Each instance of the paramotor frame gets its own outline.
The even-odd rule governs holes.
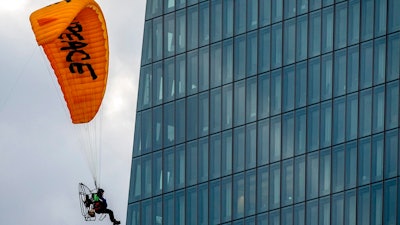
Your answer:
[[[84,184],[83,183],[79,183],[79,198],[81,210],[81,212],[86,222],[87,221],[95,221],[96,219],[96,213],[94,209],[94,195],[97,191],[97,189],[92,190]],[[98,217],[101,222],[106,216],[106,214],[102,214]]]

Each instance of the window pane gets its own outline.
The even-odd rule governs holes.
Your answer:
[[[296,108],[298,108],[304,106],[305,106],[306,102],[307,92],[307,63],[305,62],[300,63],[296,64],[296,88],[295,86],[296,95],[295,93],[296,99]]]
[[[327,195],[330,194],[331,180],[331,154],[330,149],[327,149],[320,152],[320,169],[319,174],[320,172],[319,189],[319,196]]]
[[[348,45],[354,44],[359,42],[360,24],[360,0],[351,0],[349,1],[348,16],[349,16],[348,20]]]
[[[361,225],[370,224],[370,198],[370,190],[369,186],[365,186],[367,187],[360,188],[358,189],[357,204],[357,225]]]
[[[373,137],[372,144],[372,165],[371,170],[372,182],[379,181],[383,179],[383,163],[384,155],[383,157],[384,151],[384,137],[383,133],[376,135]]]
[[[255,76],[254,78],[248,79],[246,81],[246,122],[252,122],[256,120],[257,116],[257,79]]]
[[[386,30],[387,6],[387,1],[385,0],[377,0],[379,1],[375,1],[375,37],[380,36],[386,34]]]
[[[356,194],[355,190],[352,190],[345,193],[345,225],[355,225],[356,223]]]
[[[360,68],[360,88],[363,89],[371,86],[372,84],[373,61],[373,46],[371,40],[370,42],[366,42],[361,45]]]
[[[335,22],[335,49],[338,49],[346,46],[347,44],[347,2],[343,2],[345,3],[337,4],[335,7],[335,17],[336,21]]]
[[[185,223],[185,208],[186,210],[185,203],[185,193],[183,189],[182,191],[180,191],[176,192],[175,197],[175,224],[178,225],[184,225]]]
[[[223,3],[223,38],[225,38],[232,37],[233,33],[233,21],[234,15],[233,8],[234,10],[233,4],[234,4],[233,0],[224,0]]]
[[[208,224],[209,218],[208,207],[209,203],[208,198],[208,183],[205,183],[199,186],[198,195],[198,215],[197,219],[199,224]]]
[[[257,148],[258,152],[257,155],[258,165],[264,165],[268,163],[269,161],[269,119],[265,119],[258,122],[258,133],[257,131],[258,137],[258,143]]]
[[[386,107],[385,111],[386,115],[386,129],[390,129],[393,128],[398,127],[399,121],[398,113],[399,105],[399,83],[400,82],[397,81],[387,84],[386,89]]]
[[[228,221],[232,219],[232,178],[231,176],[223,179],[221,183],[221,190],[224,190],[221,192],[222,196],[221,201],[222,201],[221,208],[221,221],[224,222]]]
[[[199,112],[199,122],[198,120],[199,128],[199,134],[200,138],[202,136],[208,135],[209,131],[209,96],[208,92],[204,92],[199,95],[199,108],[198,106]]]
[[[246,169],[254,168],[256,165],[257,161],[257,151],[256,153],[257,146],[256,137],[257,139],[257,134],[256,123],[251,123],[253,124],[248,124],[246,127],[246,146],[245,150],[246,156]]]
[[[332,54],[327,54],[323,56],[322,55],[321,66],[321,100],[324,100],[332,98],[332,81],[333,67]]]
[[[345,160],[344,162],[345,156],[344,145],[338,145],[340,146],[335,146],[332,151],[332,191],[333,193],[344,190],[344,182]]]
[[[249,0],[251,1],[247,1],[247,30],[252,30],[257,28],[258,24],[258,0]]]
[[[246,101],[246,91],[245,80],[244,80],[234,83],[234,109],[233,108],[234,116],[234,126],[242,125],[245,123],[245,119]]]
[[[174,165],[175,159],[174,148],[170,148],[163,151],[163,177],[162,175],[163,182],[163,186],[164,192],[168,192],[174,190],[175,169],[175,163]]]
[[[270,24],[271,22],[271,1],[269,0],[260,0],[259,2],[260,22],[260,26],[265,26]]]
[[[210,31],[209,33],[210,25],[210,13],[209,2],[204,2],[206,3],[201,3],[199,6],[199,45],[202,46],[209,44],[210,38]]]
[[[296,61],[300,61],[307,58],[307,52],[308,46],[307,48],[308,38],[308,31],[307,33],[308,25],[308,15],[305,15],[303,16],[295,18],[297,19],[296,39],[297,43],[303,43],[301,44],[297,44],[296,47]]]
[[[272,0],[271,7],[271,9],[272,23],[277,22],[282,20],[283,16],[283,1],[281,0]]]
[[[216,134],[216,135],[211,136],[210,141],[210,179],[212,179],[217,178],[221,176],[221,136],[220,134]]]
[[[270,209],[275,209],[279,207],[280,207],[280,196],[281,184],[280,180],[281,176],[280,171],[280,164],[279,162],[270,166],[269,194],[270,198],[269,197],[270,202],[269,203]]]
[[[162,59],[163,55],[163,28],[162,17],[160,17],[153,20],[153,29],[152,33],[153,37],[152,39],[153,55],[153,61],[157,61],[161,59]]]
[[[295,132],[295,154],[298,155],[304,153],[306,149],[306,131],[307,133],[306,126],[306,114],[305,109],[301,109],[296,111],[295,126],[296,127]]]
[[[184,97],[186,94],[186,55],[184,54],[182,54],[178,56],[177,55],[176,60],[175,70],[176,88],[175,86],[176,96],[177,98]]]
[[[222,128],[225,129],[230,128],[232,127],[233,115],[233,100],[232,85],[227,85],[223,87],[222,92]]]
[[[357,142],[355,141],[347,144],[346,145],[346,159],[345,164],[346,162],[345,172],[346,170],[345,178],[346,182],[345,184],[345,188],[348,189],[352,188],[356,186],[357,176]]]
[[[318,199],[314,199],[316,200],[308,201],[306,204],[307,209],[306,210],[306,224],[309,225],[318,225],[318,205]]]
[[[398,19],[397,12],[399,12],[400,10],[400,2],[396,0],[388,0],[388,28],[389,32],[393,32],[399,30],[400,30],[400,22]]]
[[[280,160],[281,156],[281,118],[280,116],[276,116],[276,117],[271,118],[271,129],[270,136],[271,134],[270,141],[270,145],[271,153],[270,158],[271,162],[274,162]]]
[[[194,51],[187,53],[187,95],[190,95],[198,92],[198,82],[199,78],[198,77],[198,52],[199,51],[195,50]]]
[[[296,0],[285,0],[284,3],[284,17],[285,19],[290,18],[296,16]]]
[[[373,133],[375,133],[380,132],[384,130],[384,115],[385,117],[384,109],[385,105],[384,101],[385,97],[385,92],[384,85],[380,85],[380,86],[375,87],[373,91],[374,92],[373,103],[373,118],[372,125]]]
[[[302,156],[298,157],[295,158],[294,173],[294,199],[295,203],[301,202],[305,200],[305,186],[306,184],[305,180],[306,176],[305,157],[303,154]]]
[[[341,143],[344,141],[345,127],[345,98],[343,97],[334,100],[333,111],[333,144]]]
[[[348,49],[348,53],[347,64],[348,65],[347,70],[347,93],[350,93],[358,90],[359,76],[359,49],[358,45],[351,47]]]
[[[331,204],[329,195],[328,197],[323,198],[319,200],[319,225],[330,225],[331,217],[330,219],[331,209],[330,204]],[[336,223],[335,225],[337,225]]]
[[[259,61],[258,64],[258,68],[259,72],[265,72],[269,70],[270,70],[271,52],[271,45],[270,41],[271,41],[270,27],[266,27],[268,28],[261,29],[259,33],[259,47],[258,51],[259,53],[258,57]]]
[[[398,173],[398,149],[399,151],[398,142],[398,130],[396,129],[385,133],[385,154],[384,175],[385,179],[393,177]]]
[[[246,31],[246,23],[247,25],[246,18],[246,9],[247,1],[245,0],[235,0],[235,7],[234,5],[235,12],[234,16],[235,20],[235,35],[243,33]]]
[[[142,163],[141,161],[142,167],[142,178],[141,182],[142,186],[141,188],[142,192],[142,199],[150,197],[152,193],[152,169],[152,161],[151,154],[147,154],[146,156],[142,158]]]
[[[140,73],[140,78],[138,96],[138,102],[137,104],[138,110],[146,109],[152,105],[152,69],[151,65],[146,67],[142,67]]]
[[[175,106],[173,101],[172,103],[171,103],[164,105],[164,109],[163,116],[164,120],[163,129],[163,147],[168,147],[174,144],[175,142],[175,110],[174,112]]]
[[[374,1],[372,0],[364,0],[361,5],[361,38],[363,41],[366,40],[371,39],[373,36],[373,31],[374,17],[370,15],[374,15]]]
[[[320,54],[321,42],[321,11],[317,11],[315,12],[310,14],[309,29],[309,57],[312,57]]]
[[[281,104],[283,104],[282,108],[284,112],[291,110],[293,110],[294,106],[294,99],[295,91],[294,93],[295,87],[295,68],[294,66],[290,66],[285,68],[284,67],[283,80],[283,100],[282,98],[283,103]]]
[[[372,89],[368,89],[360,93],[359,120],[359,133],[360,137],[362,137],[371,134],[371,125],[372,117],[371,119],[372,113]]]
[[[185,99],[181,99],[181,100],[176,101],[175,106],[176,107],[175,120],[176,125],[175,126],[176,130],[175,135],[175,139],[176,143],[181,143],[185,141],[186,139],[186,112],[186,103]]]
[[[274,69],[279,67],[282,66],[282,23],[278,23],[278,24],[273,25],[271,31],[271,68]]]
[[[208,180],[209,168],[209,147],[208,137],[206,137],[199,140],[198,153],[198,183],[203,182]]]
[[[334,17],[333,16],[333,7],[331,7],[323,9],[322,18],[322,53],[324,53],[329,52],[333,50],[333,34],[334,29],[333,22]],[[339,25],[336,25],[336,29],[340,29]],[[342,32],[344,31],[340,30],[340,34],[343,35]],[[346,31],[343,33],[346,34]],[[335,35],[338,36],[338,35],[339,34]]]
[[[396,219],[397,215],[396,211],[396,207],[398,204],[397,195],[398,195],[396,178],[391,180],[387,181],[386,181],[384,185],[384,199],[383,214],[384,223],[382,224],[387,225],[396,224]]]
[[[219,224],[221,219],[221,191],[220,180],[215,180],[210,183],[210,189],[209,200],[209,204],[212,205],[212,210],[209,210],[209,218],[210,224]]]
[[[244,170],[245,164],[245,131],[243,126],[234,129],[234,139],[233,152],[234,152],[233,159],[233,171],[235,172],[239,172]]]
[[[141,122],[141,140],[142,154],[145,153],[152,151],[152,112],[151,110],[147,110],[142,112],[141,117],[142,121]]]
[[[319,147],[320,120],[320,113],[319,104],[317,104],[307,108],[307,151],[313,151],[318,149]]]
[[[186,155],[186,185],[189,186],[197,183],[198,177],[197,173],[198,171],[198,150],[197,141],[193,141],[187,144]]]
[[[315,153],[308,154],[307,157],[307,174],[306,178],[307,178],[306,182],[307,192],[307,199],[312,199],[318,197],[319,179],[318,175],[319,167],[319,158],[318,153],[320,152],[313,152]]]
[[[371,189],[371,225],[380,225],[382,224],[383,212],[383,190],[382,183],[378,183],[374,185],[373,185]]]
[[[212,89],[210,93],[210,133],[214,133],[220,131],[221,129],[221,88],[215,88],[217,89]]]
[[[334,77],[334,86],[333,84],[334,90],[334,96],[338,96],[342,95],[346,93],[346,71],[347,73],[346,63],[347,59],[346,58],[346,50],[348,49],[345,49],[335,52],[335,58]]]
[[[186,223],[189,224],[197,225],[198,211],[198,206],[197,208],[198,203],[197,199],[198,195],[197,187],[195,186],[189,189],[186,189],[186,208],[185,206],[186,213]]]
[[[293,160],[291,159],[287,160],[282,163],[282,196],[281,203],[282,201],[282,206],[287,206],[285,205],[293,204],[293,183],[294,185],[293,178],[294,173],[293,168]]]
[[[371,147],[370,138],[364,138],[359,141],[358,158],[358,184],[359,186],[370,183],[370,169],[371,163],[370,165],[371,159]]]
[[[222,64],[222,80],[223,84],[226,84],[232,82],[233,78],[233,43],[232,39],[230,39],[223,42]]]
[[[384,82],[385,81],[386,53],[386,37],[374,40],[374,85],[379,84]]]
[[[269,194],[268,188],[269,188],[268,182],[269,180],[269,173],[268,166],[263,166],[265,167],[259,167],[257,170],[257,181],[258,179],[257,186],[257,212],[259,213],[268,210]]]
[[[153,100],[153,105],[158,105],[162,103],[163,97],[163,66],[162,61],[159,62],[153,65],[153,75],[152,79],[153,83],[152,85],[153,93],[152,92]]]
[[[187,15],[187,46],[188,50],[191,50],[198,47],[199,38],[198,33],[198,26],[199,22],[198,17],[198,7],[196,4],[195,6],[188,8]]]
[[[245,77],[246,71],[246,35],[243,35],[235,37],[234,50],[234,81],[239,80]]]
[[[207,46],[200,49],[199,50],[199,57],[198,55],[199,65],[198,72],[199,92],[209,89],[209,85],[210,75],[209,73],[210,69],[210,58],[209,47]]]
[[[257,43],[258,33],[256,32],[251,32],[253,33],[248,33],[247,36],[246,63],[246,75],[249,76],[256,75],[257,71],[257,58],[258,50]]]
[[[177,53],[181,53],[185,51],[186,49],[186,9],[182,9],[184,10],[177,11],[176,16],[176,51]]]
[[[284,22],[284,54],[283,56],[284,64],[285,65],[291,64],[295,62],[295,47],[296,23],[295,19],[292,19]]]
[[[176,14],[172,13],[167,15],[164,17],[164,57],[168,57],[174,55],[175,51],[175,15]]]
[[[152,176],[153,182],[152,180],[153,189],[153,196],[156,195],[158,195],[162,193],[162,186],[163,188],[162,179],[162,153],[163,152],[159,151],[155,153],[153,153],[152,164],[153,162],[152,172],[153,172]]]
[[[320,87],[321,83],[320,80],[321,76],[320,71],[320,59],[321,58],[317,57],[316,58],[309,60],[308,70],[308,104],[312,104],[318,102],[320,99]]]
[[[199,131],[198,124],[198,95],[195,95],[188,98],[187,99],[187,108],[186,112],[187,118],[186,122],[187,126],[186,128],[187,140],[192,140],[198,137],[198,129]]]
[[[349,95],[347,96],[346,115],[346,140],[352,140],[356,138],[357,138],[358,130],[358,96],[356,92],[355,94]]]
[[[210,27],[211,31],[210,32],[211,38],[211,42],[213,42],[220,41],[222,38],[222,0],[211,1],[211,23]]]
[[[330,224],[337,225],[343,225],[344,223],[344,200],[343,193],[342,193],[332,196],[332,223]]]
[[[245,194],[244,192],[245,188],[244,173],[240,173],[240,174],[235,175],[233,179],[233,218],[236,219],[244,217],[245,199]]]
[[[258,89],[257,87],[258,93],[258,118],[261,119],[266,117],[269,116],[270,112],[270,77],[269,73],[265,73],[258,76]]]
[[[174,72],[175,67],[175,63],[174,58],[169,58],[171,59],[164,60],[164,71],[163,88],[164,94],[163,92],[164,98],[164,102],[167,102],[173,100],[175,95],[175,70]]]
[[[227,175],[232,173],[232,132],[233,131],[229,130],[222,133],[222,176]]]
[[[321,106],[320,135],[320,146],[321,148],[330,146],[332,138],[331,139],[332,129],[332,101],[322,102]]]
[[[282,96],[281,89],[282,81],[281,74],[281,70],[279,69],[280,70],[276,70],[271,73],[271,115],[275,115],[281,112],[281,106],[282,102],[281,100]]]
[[[141,186],[142,188],[141,181],[141,158],[134,158],[132,162],[131,173],[133,175],[131,181],[130,180],[129,199],[129,203],[139,200],[141,197]]]
[[[305,225],[305,204],[303,203],[301,204],[295,205],[294,210],[294,225]]]
[[[183,144],[176,147],[175,160],[175,169],[176,177],[175,182],[176,180],[175,187],[176,189],[181,188],[185,186],[185,170],[186,172],[185,163],[186,162],[185,155],[185,145]]]
[[[291,157],[294,155],[294,112],[290,112],[282,116],[282,140],[284,140],[282,143],[282,157],[283,159]]]
[[[141,65],[145,65],[146,64],[151,63],[152,59],[152,20],[148,20],[150,21],[146,21],[144,25],[143,38],[143,45],[141,59]]]
[[[400,57],[400,33],[397,33],[392,35],[388,36],[388,40],[387,63],[387,79],[388,81],[399,78],[400,68],[400,64],[399,60],[395,60]],[[399,6],[400,8],[400,4],[398,4]]]

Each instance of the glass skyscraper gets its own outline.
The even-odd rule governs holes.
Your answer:
[[[144,33],[127,220],[127,225],[204,225],[208,224],[255,225],[400,225],[399,83],[400,61],[400,0],[147,0]]]

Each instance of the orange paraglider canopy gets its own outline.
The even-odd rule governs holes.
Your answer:
[[[57,77],[71,116],[72,122],[76,124],[89,122],[94,118],[100,107],[105,92],[108,74],[108,39],[106,26],[102,11],[97,3],[92,0],[65,0],[40,9],[32,13],[30,17],[30,21],[38,44],[42,46]]]

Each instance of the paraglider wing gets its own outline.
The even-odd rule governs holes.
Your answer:
[[[30,21],[38,44],[42,46],[47,57],[54,71],[62,91],[69,110],[72,122],[76,124],[89,122],[94,118],[100,107],[105,91],[108,74],[108,39],[105,21],[101,10],[98,4],[92,0],[70,0],[56,3],[33,12],[30,17]]]

